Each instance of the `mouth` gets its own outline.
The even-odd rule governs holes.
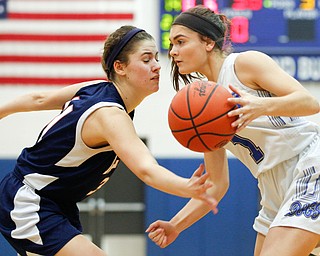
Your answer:
[[[161,76],[157,75],[153,77],[150,79],[153,80],[159,81],[160,77]]]

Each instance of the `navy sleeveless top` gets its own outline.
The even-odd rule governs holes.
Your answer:
[[[41,132],[34,146],[24,149],[18,159],[14,172],[15,175],[26,184],[35,189],[38,194],[61,202],[66,201],[78,202],[93,193],[108,181],[118,164],[119,160],[115,153],[109,145],[97,148],[90,148],[82,141],[81,132],[84,123],[88,116],[101,107],[117,107],[126,111],[124,103],[117,90],[113,84],[109,82],[99,82],[80,89],[71,101],[66,103],[61,113],[50,122]],[[134,110],[129,114],[133,120]]]

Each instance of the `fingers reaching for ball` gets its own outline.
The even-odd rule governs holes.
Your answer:
[[[233,117],[238,116],[237,121],[236,119],[230,126],[237,128],[237,132],[238,132],[245,128],[248,124],[261,115],[265,114],[265,107],[263,103],[265,98],[258,97],[245,92],[229,84],[229,87],[237,97],[232,97],[228,98],[228,102],[238,105],[238,108],[228,112],[228,117]]]

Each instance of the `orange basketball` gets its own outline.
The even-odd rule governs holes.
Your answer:
[[[196,81],[182,88],[174,97],[170,105],[168,113],[168,118],[169,126],[173,135],[178,142],[185,147],[193,151],[200,152],[206,152],[215,150],[222,147],[232,139],[235,133],[236,129],[230,125],[238,118],[236,117],[228,117],[227,113],[237,107],[237,106],[228,102],[226,99],[232,97],[231,93],[224,87],[213,82],[201,81]]]

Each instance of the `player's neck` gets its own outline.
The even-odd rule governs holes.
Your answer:
[[[224,62],[225,58],[224,56],[220,56],[217,52],[215,55],[211,57],[206,74],[204,74],[208,79],[210,81],[217,82],[222,66]]]

